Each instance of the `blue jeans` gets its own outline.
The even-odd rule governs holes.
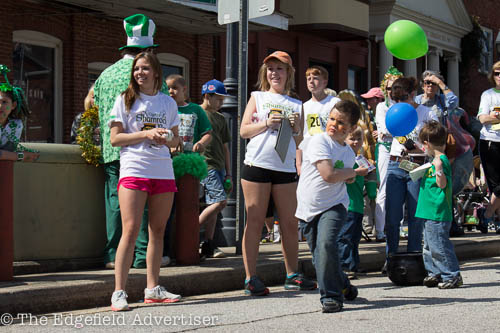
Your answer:
[[[339,237],[342,226],[345,222],[346,218],[346,208],[341,204],[339,204],[318,215],[310,222],[300,221],[300,228],[307,241],[312,254],[312,261],[315,268],[320,294],[320,300],[322,304],[326,301],[334,301],[343,305],[343,295],[342,290],[349,287],[350,283],[347,277],[342,270],[339,258]]]
[[[442,281],[447,281],[456,277],[460,274],[458,261],[454,249],[453,245],[449,238],[449,234],[451,226],[451,222],[445,222],[429,220],[424,220],[424,238],[423,259],[425,267],[429,275],[441,277]]]
[[[386,255],[398,252],[399,243],[400,223],[403,218],[403,208],[406,202],[408,213],[408,239],[407,252],[422,251],[423,224],[422,220],[415,217],[415,214],[419,192],[420,184],[420,179],[414,182],[411,179],[408,172],[399,168],[399,162],[393,161],[389,161],[386,189],[386,223],[385,227],[386,233]]]
[[[359,257],[359,245],[362,235],[362,224],[363,214],[351,211],[348,211],[346,222],[342,225],[341,234],[339,237],[339,251],[341,266],[344,270],[348,270],[354,272],[358,270],[360,260]]]
[[[470,149],[455,159],[452,165],[452,195],[458,194],[464,187],[468,182],[473,169],[473,155]]]
[[[225,170],[208,169],[207,177],[200,181],[200,184],[204,186],[205,200],[206,204],[210,205],[218,202],[225,201],[227,197],[224,187]]]

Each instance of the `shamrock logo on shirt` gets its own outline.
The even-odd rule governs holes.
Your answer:
[[[334,165],[334,168],[336,168],[340,169],[344,168],[344,164],[342,160],[337,160]]]

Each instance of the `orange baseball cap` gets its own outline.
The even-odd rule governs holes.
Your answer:
[[[292,66],[292,60],[288,53],[287,53],[283,51],[276,51],[266,57],[263,61],[263,63],[265,63],[272,58],[276,58],[278,60],[291,66]]]

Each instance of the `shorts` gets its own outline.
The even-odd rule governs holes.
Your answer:
[[[241,173],[241,178],[248,181],[253,182],[262,183],[281,184],[285,184],[294,183],[298,181],[298,177],[296,172],[284,172],[271,170],[253,166],[243,165]]]
[[[498,158],[500,154],[500,142],[489,141],[481,139],[479,147],[480,158],[485,175],[488,187],[491,193],[494,193],[496,197],[500,197],[500,172]]]
[[[119,190],[120,186],[123,186],[124,188],[138,190],[146,192],[150,195],[154,195],[158,194],[167,193],[177,192],[175,180],[171,179],[154,179],[134,177],[125,177],[120,179],[117,186],[117,190]]]
[[[205,200],[206,204],[212,204],[223,201],[227,199],[226,193],[224,188],[225,170],[220,170],[210,169],[206,178],[199,183],[204,187]]]

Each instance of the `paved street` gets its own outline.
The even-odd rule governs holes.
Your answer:
[[[272,287],[270,296],[259,298],[244,297],[241,290],[186,298],[181,303],[166,305],[146,305],[141,303],[131,304],[132,311],[121,313],[112,313],[107,307],[33,317],[26,314],[23,321],[8,327],[0,327],[1,332],[50,331],[67,332],[75,330],[93,332],[157,332],[174,332],[202,330],[231,332],[236,331],[250,332],[271,330],[276,331],[316,331],[397,332],[401,331],[412,332],[500,332],[499,306],[500,302],[500,257],[460,263],[465,286],[454,290],[441,290],[422,287],[395,287],[386,277],[374,273],[353,282],[360,290],[358,299],[345,305],[343,312],[334,314],[321,314],[318,292],[285,292],[281,286]],[[1,318],[5,324],[9,319],[5,314]]]

